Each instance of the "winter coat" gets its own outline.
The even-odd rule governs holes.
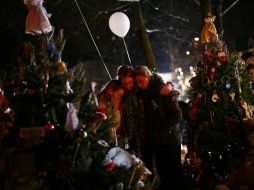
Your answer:
[[[124,131],[124,134],[122,134],[130,140],[135,141],[136,141],[143,137],[142,126],[142,115],[141,113],[139,100],[137,94],[137,90],[135,87],[133,90],[125,92],[124,96],[122,97],[121,104],[122,112],[123,116],[122,121],[122,127]]]
[[[100,107],[106,110],[106,114],[109,125],[105,134],[105,136],[104,140],[111,144],[112,143],[115,141],[116,132],[119,128],[121,124],[121,113],[119,109],[114,109],[112,103],[109,101],[107,101],[107,102],[102,99],[99,99],[99,107]],[[113,130],[111,129],[115,129],[115,131]]]
[[[175,90],[167,95],[166,96],[160,95],[160,89],[162,85],[161,81],[156,79],[153,75],[148,85],[148,87],[140,92],[140,97],[143,101],[145,117],[145,122],[147,134],[147,143],[154,146],[167,145],[179,142],[179,138],[178,123],[182,117],[182,113],[178,103],[178,98],[179,92]]]

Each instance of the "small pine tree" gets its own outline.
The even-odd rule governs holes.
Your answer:
[[[116,189],[151,189],[154,184],[146,183],[146,177],[150,173],[144,166],[143,162],[119,147],[110,146],[105,140],[106,131],[112,128],[103,111],[98,109],[95,102],[95,94],[85,87],[86,80],[84,65],[78,63],[74,68],[68,70],[66,65],[61,58],[65,43],[62,29],[56,36],[47,34],[35,36],[30,36],[31,40],[23,43],[21,54],[18,60],[19,65],[18,69],[3,82],[4,94],[1,89],[0,100],[1,109],[0,116],[0,141],[2,144],[0,151],[0,161],[4,163],[4,169],[0,168],[0,177],[1,175],[0,187],[4,187],[5,181],[11,181],[10,185],[13,190],[22,186],[28,189],[88,189],[107,189],[111,190]],[[120,147],[124,139],[119,138]],[[24,162],[23,170],[19,162]],[[5,112],[9,106],[11,112]],[[10,123],[12,127],[8,127]]]
[[[196,76],[190,80],[192,89],[189,93],[191,104],[189,112],[189,116],[191,119],[191,128],[192,134],[191,143],[189,147],[195,154],[195,158],[201,159],[202,165],[199,165],[199,174],[196,176],[199,180],[197,185],[207,189],[212,189],[214,185],[222,182],[230,171],[241,163],[243,156],[247,153],[248,141],[247,137],[250,130],[253,126],[253,105],[254,101],[249,82],[248,75],[246,71],[246,64],[235,55],[229,52],[224,42],[216,38],[206,43],[203,55],[199,58],[196,70]]]

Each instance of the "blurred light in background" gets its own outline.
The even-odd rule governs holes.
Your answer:
[[[199,41],[199,37],[196,37],[195,36],[194,41],[198,42],[196,41]]]

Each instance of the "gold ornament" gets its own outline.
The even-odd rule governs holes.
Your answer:
[[[241,84],[241,79],[239,75],[238,75],[236,79],[238,80],[236,80],[238,88],[240,95],[242,93]]]
[[[250,105],[244,100],[242,99],[240,102],[241,106],[244,108],[246,117],[245,119],[251,119],[253,115],[254,107],[254,106]]]
[[[231,96],[231,101],[234,101],[235,95],[235,91],[234,93],[233,91],[229,93],[230,98]]]
[[[65,62],[64,62],[60,60],[60,61],[57,62],[57,71],[62,74],[66,72],[66,67]]]
[[[217,93],[215,91],[212,96],[212,100],[213,102],[217,102],[219,99],[219,97]]]
[[[215,26],[214,23],[213,23],[216,17],[217,16],[215,16],[210,13],[206,16],[208,17],[205,17],[204,22],[205,22],[201,33],[201,41],[202,43],[206,43],[218,38],[218,34]]]

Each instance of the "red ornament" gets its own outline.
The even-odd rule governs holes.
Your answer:
[[[46,132],[50,132],[54,130],[55,129],[54,125],[49,122],[47,123],[46,123],[44,127],[46,131]]]
[[[221,52],[217,54],[217,58],[220,62],[224,62],[228,60],[227,59],[225,52]]]
[[[115,167],[116,166],[114,162],[112,161],[110,162],[105,166],[107,171],[112,171]]]

